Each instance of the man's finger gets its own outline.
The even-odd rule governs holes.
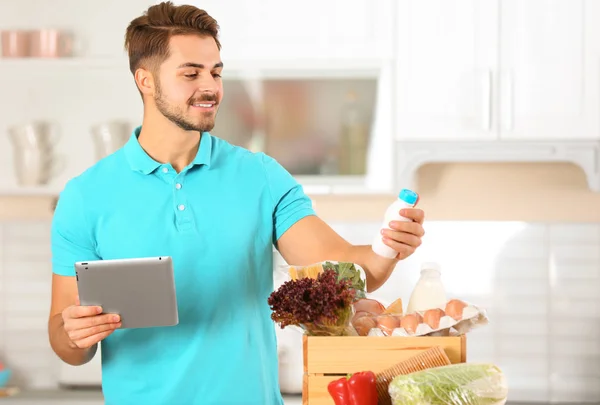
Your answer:
[[[104,324],[75,331],[71,332],[69,335],[72,341],[79,341],[93,336],[104,332],[111,331],[121,326],[121,323],[114,323],[110,324]]]
[[[86,319],[79,321],[81,324],[81,328],[87,328],[107,324],[116,323],[120,322],[120,316],[116,314],[104,314],[104,315],[89,317]]]
[[[416,236],[420,237],[424,236],[425,232],[423,226],[417,222],[410,222],[392,221],[389,225],[391,229],[400,232],[408,233]]]
[[[402,258],[408,257],[409,256],[413,253],[415,249],[405,244],[397,242],[389,238],[385,237],[383,239],[384,244],[385,244],[393,249],[398,253],[397,257]]]
[[[107,337],[112,333],[115,331],[113,330],[109,330],[89,337],[76,342],[77,346],[82,349],[88,348],[93,346],[94,344],[98,343]]]
[[[400,210],[400,215],[404,217],[412,220],[420,224],[422,224],[424,220],[424,211],[420,209],[416,208],[408,208]]]
[[[407,246],[415,248],[421,246],[421,240],[419,237],[409,233],[404,232],[400,232],[389,230],[384,230],[383,233],[384,237],[385,237],[401,244],[407,245]]]
[[[102,308],[98,306],[72,306],[69,314],[71,318],[79,318],[93,316],[100,314],[102,312]]]

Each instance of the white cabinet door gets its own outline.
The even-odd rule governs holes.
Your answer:
[[[497,138],[497,130],[494,98],[497,65],[498,11],[498,0],[398,0],[397,19],[397,83],[396,138],[403,140],[492,140]]]
[[[221,56],[227,68],[227,62],[243,51],[251,43],[250,30],[251,28],[248,20],[251,16],[251,5],[249,1],[245,0],[238,0],[234,2],[229,2],[218,0],[192,0],[190,1],[180,1],[176,2],[177,5],[184,4],[190,4],[206,11],[212,17],[216,20],[219,26],[219,39],[222,47],[221,52]]]
[[[274,0],[237,0],[233,3],[219,0],[192,0],[192,4],[204,9],[216,19],[221,27],[222,51],[223,58],[236,61],[271,61],[276,65],[286,61],[318,59],[367,59],[390,58],[393,52],[393,0],[379,0],[375,3],[371,0],[305,0],[301,2]]]
[[[600,74],[600,1],[593,0],[501,0],[500,26],[500,137],[507,139],[583,139],[600,138],[598,123],[600,117],[599,102],[600,84],[598,79]]]

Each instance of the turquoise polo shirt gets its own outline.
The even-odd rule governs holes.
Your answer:
[[[207,405],[267,405],[283,403],[279,390],[275,326],[271,319],[267,299],[273,289],[272,246],[297,221],[314,213],[310,200],[289,173],[271,157],[261,153],[252,153],[206,133],[202,135],[199,150],[193,162],[178,174],[170,164],[162,164],[152,159],[138,143],[139,126],[126,145],[68,182],[60,196],[52,224],[52,262],[54,274],[74,277],[74,262],[81,261],[170,255],[173,259],[179,316],[178,326],[117,330],[102,342],[103,393],[107,405]]]

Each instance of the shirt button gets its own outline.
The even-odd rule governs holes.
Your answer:
[[[168,171],[169,171],[167,167],[163,167],[162,171],[164,172],[162,173],[168,173]]]
[[[177,190],[178,188],[178,190],[182,188],[182,185],[179,183],[178,182],[175,186]]]
[[[185,210],[185,205],[182,204],[178,206],[178,209],[181,211]]]

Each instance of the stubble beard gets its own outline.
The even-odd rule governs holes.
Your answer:
[[[185,131],[197,131],[201,133],[210,131],[214,128],[215,122],[215,114],[212,112],[206,112],[199,122],[193,122],[188,118],[186,118],[185,113],[182,108],[169,104],[164,97],[159,84],[157,84],[155,99],[155,103],[159,112],[170,121]],[[216,96],[205,96],[202,100],[195,100],[195,102],[200,101],[216,101]]]

